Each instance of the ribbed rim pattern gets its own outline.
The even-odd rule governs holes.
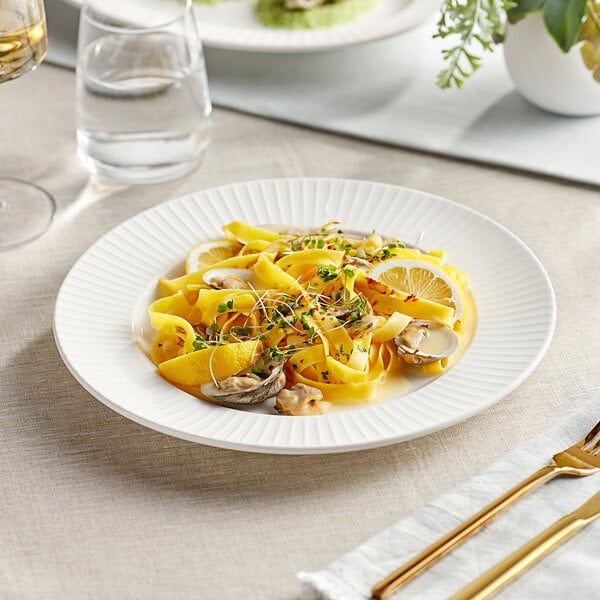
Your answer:
[[[106,234],[80,258],[64,280],[57,297],[54,326],[57,345],[67,367],[90,393],[116,411],[143,425],[184,439],[227,448],[275,453],[317,453],[355,450],[394,443],[436,431],[475,415],[510,392],[535,368],[549,345],[555,324],[555,301],[551,283],[540,262],[517,237],[485,216],[443,198],[396,186],[355,180],[298,178],[267,180],[223,186],[169,201],[135,216]],[[254,224],[289,223],[304,226],[320,225],[331,219],[338,219],[344,228],[395,235],[407,241],[421,239],[422,248],[445,247],[450,262],[469,273],[479,316],[475,339],[459,363],[445,375],[405,396],[378,404],[317,417],[287,417],[239,411],[206,403],[174,388],[155,373],[154,367],[135,344],[132,329],[134,309],[160,277],[181,261],[190,247],[200,241],[221,236],[220,226],[232,220],[243,220]]]

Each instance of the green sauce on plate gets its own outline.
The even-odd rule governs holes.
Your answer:
[[[258,0],[256,7],[256,13],[259,20],[265,26],[276,28],[299,29],[317,29],[330,27],[352,21],[375,6],[378,0],[342,0],[325,4],[306,10],[288,10],[284,8],[284,0]]]

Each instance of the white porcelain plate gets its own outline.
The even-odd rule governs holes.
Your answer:
[[[120,414],[153,429],[199,443],[241,450],[288,454],[339,452],[387,445],[437,431],[479,413],[514,389],[536,367],[551,340],[555,321],[555,300],[551,284],[540,262],[520,240],[493,221],[469,209],[439,197],[391,185],[352,180],[296,178],[259,181],[219,187],[166,202],[133,217],[106,234],[78,260],[61,286],[56,303],[54,328],[57,345],[67,367],[86,390]],[[239,410],[207,403],[170,385],[156,373],[154,366],[136,342],[136,334],[159,277],[178,269],[191,245],[221,236],[221,226],[235,219],[255,224],[279,223],[310,227],[319,225],[336,218],[347,229],[378,232],[410,241],[420,239],[421,248],[446,248],[448,261],[470,274],[479,319],[473,342],[461,360],[442,376],[405,395],[384,402],[313,417],[291,417]]]
[[[255,17],[252,0],[224,0],[217,4],[198,3],[194,7],[201,39],[206,46],[235,50],[262,52],[311,52],[331,49],[388,37],[416,27],[434,14],[439,8],[439,0],[380,0],[374,8],[350,23],[320,30],[297,30],[265,28]],[[165,10],[170,0],[155,0],[143,2],[136,0],[104,0],[103,7],[109,14],[142,23],[147,20],[152,21]],[[84,0],[66,0],[70,5],[81,6]]]

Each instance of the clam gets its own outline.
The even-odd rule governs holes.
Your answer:
[[[218,289],[251,289],[251,283],[255,275],[251,269],[233,268],[215,268],[207,271],[202,275],[202,279],[206,284]]]
[[[288,389],[282,389],[276,396],[275,410],[280,414],[284,415],[303,416],[322,414],[330,409],[330,403],[323,401],[323,395],[320,389],[301,383],[297,383]]]
[[[349,334],[353,336],[366,333],[373,330],[376,326],[378,322],[378,317],[373,315],[363,315],[357,320],[349,324],[348,323],[346,328]]]
[[[367,260],[363,258],[357,257],[346,257],[344,264],[347,265],[353,266],[365,272],[369,271],[373,265]]]
[[[397,347],[398,356],[407,363],[416,366],[433,362],[449,357],[458,347],[460,340],[456,333],[451,329],[432,321],[422,320],[414,320],[393,339]]]
[[[263,379],[252,373],[229,377],[219,382],[202,384],[200,390],[203,396],[220,403],[237,404],[258,404],[277,394],[285,384],[286,380],[282,363],[274,367],[267,378]]]

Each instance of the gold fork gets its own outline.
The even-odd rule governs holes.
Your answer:
[[[572,446],[554,455],[550,465],[543,467],[477,513],[379,582],[372,589],[372,600],[382,600],[417,576],[471,536],[488,523],[501,512],[521,498],[541,485],[558,476],[585,476],[600,472],[600,422],[598,422],[588,434]]]

